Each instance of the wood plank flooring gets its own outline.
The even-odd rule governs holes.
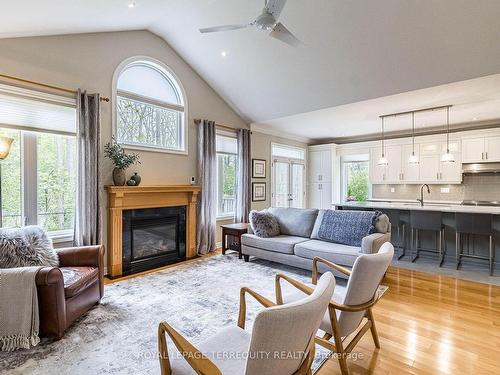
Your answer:
[[[363,358],[347,361],[351,374],[474,374],[487,375],[500,374],[500,287],[447,277],[391,267],[384,282],[390,289],[373,310],[381,342],[381,349],[375,349],[371,336],[366,334],[354,350],[361,354]],[[341,374],[337,360],[329,359],[317,373],[317,375],[330,375]]]
[[[412,374],[435,375],[439,374],[496,375],[500,374],[500,287],[415,271],[390,267],[384,282],[390,288],[375,308],[374,313],[382,347],[378,351],[374,346],[370,333],[364,336],[354,350],[360,358],[356,360],[347,360],[351,375],[368,374]],[[341,375],[338,363],[335,359],[329,359],[315,375]],[[107,280],[107,284],[118,280]],[[138,277],[135,275],[124,278]]]

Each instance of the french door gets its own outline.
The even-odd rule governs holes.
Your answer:
[[[272,206],[277,207],[284,207],[305,208],[305,165],[303,160],[279,159],[274,159],[272,169],[273,173],[272,184]]]

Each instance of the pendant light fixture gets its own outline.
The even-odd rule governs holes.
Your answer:
[[[418,165],[419,163],[419,159],[417,155],[415,155],[415,112],[413,112],[411,113],[412,117],[412,153],[410,157],[409,158],[408,163],[411,165]]]
[[[379,160],[378,161],[378,165],[381,166],[388,166],[388,160],[385,156],[384,137],[385,139],[384,130],[384,116],[381,116],[382,124],[382,140],[381,144],[382,148],[382,154]]]
[[[441,160],[441,162],[446,163],[450,163],[455,162],[455,158],[454,158],[453,154],[450,153],[449,146],[450,145],[449,141],[450,125],[449,114],[450,106],[446,106],[447,120],[447,149],[446,153],[442,155]]]

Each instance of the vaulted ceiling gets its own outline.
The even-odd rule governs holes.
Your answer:
[[[209,84],[249,122],[264,123],[269,120],[389,95],[500,73],[500,0],[438,0],[432,1],[410,0],[288,0],[279,20],[303,42],[300,47],[294,48],[267,36],[267,32],[253,28],[208,34],[199,33],[198,28],[227,24],[252,22],[262,9],[264,0],[44,0],[19,0],[4,2],[0,15],[0,37],[8,37],[138,29],[148,29],[165,39]],[[340,136],[333,127],[325,137]],[[131,8],[127,6],[132,2],[136,5]]]

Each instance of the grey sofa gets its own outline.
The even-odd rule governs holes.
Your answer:
[[[358,256],[362,254],[377,253],[382,244],[391,240],[390,225],[386,216],[382,215],[376,224],[377,232],[363,238],[361,247],[355,247],[337,243],[323,241],[318,238],[318,233],[325,210],[289,208],[269,208],[268,211],[278,219],[281,234],[275,237],[263,238],[250,233],[242,235],[241,241],[242,251],[245,261],[249,262],[249,257],[252,256],[300,268],[311,270],[313,257],[317,256],[346,267],[351,268]]]

